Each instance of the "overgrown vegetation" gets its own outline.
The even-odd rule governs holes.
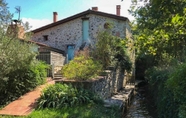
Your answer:
[[[0,82],[0,106],[6,104],[11,101],[16,99],[25,93],[33,89],[38,85],[44,83],[46,77],[46,73],[45,69],[47,68],[47,65],[43,63],[38,61],[35,59],[36,53],[31,50],[31,49],[34,45],[33,44],[29,44],[25,41],[22,41],[16,37],[18,36],[14,34],[13,33],[17,33],[17,28],[14,29],[12,33],[12,34],[7,33],[7,29],[11,20],[11,15],[7,9],[7,5],[5,1],[1,0],[0,3],[0,26],[1,24],[0,31]],[[29,38],[30,37],[25,37],[25,40]]]
[[[85,90],[82,88],[75,88],[70,85],[62,84],[54,84],[56,85],[51,85],[46,88],[43,91],[41,97],[38,101],[38,109],[28,116],[30,118],[36,118],[43,117],[48,118],[53,117],[58,118],[56,117],[69,118],[73,117],[80,118],[103,118],[107,117],[112,118],[117,118],[122,116],[121,112],[118,107],[105,108],[103,105],[103,100],[101,99],[96,95],[87,90]]]
[[[62,68],[62,72],[63,76],[67,78],[67,79],[84,80],[91,79],[97,76],[102,69],[102,68],[101,64],[97,61],[92,59],[91,57],[87,57],[83,55],[82,55],[75,57],[71,62],[70,60],[69,64],[64,65]]]
[[[47,65],[42,62],[36,61],[36,60],[32,62],[31,63],[31,64],[26,66],[19,69],[13,70],[15,71],[10,71],[10,73],[6,74],[6,76],[5,77],[0,79],[0,95],[1,93],[0,100],[0,105],[2,105],[6,104],[11,101],[16,99],[25,93],[29,91],[34,89],[35,87],[44,83],[46,79],[46,71]]]
[[[131,71],[132,67],[132,63],[128,53],[127,52],[127,39],[122,39],[118,37],[114,36],[108,31],[102,31],[104,32],[100,32],[97,38],[99,40],[97,40],[95,48],[93,50],[91,49],[87,49],[87,48],[82,51],[79,51],[78,54],[76,54],[75,58],[67,64],[62,68],[62,75],[68,79],[85,80],[94,78],[95,77],[97,76],[102,69],[105,69],[110,66],[116,67],[120,67],[120,68],[129,72]]]
[[[124,69],[128,71],[131,71],[132,65],[132,63],[129,57],[129,55],[127,51],[127,39],[123,39],[119,37],[115,36],[114,36],[108,31],[102,31],[104,32],[100,32],[97,38],[96,46],[93,52],[92,53],[93,58],[100,61],[104,68],[104,69],[108,67],[109,66],[119,66]]]
[[[185,45],[186,37],[186,0],[180,0],[182,1],[174,0],[149,0],[144,3],[143,6],[138,6],[138,4],[132,6],[131,13],[136,17],[136,21],[134,24],[134,31],[136,43],[137,53],[138,56],[136,65],[143,66],[141,73],[146,71],[145,75],[147,80],[149,81],[150,89],[157,107],[158,115],[157,117],[162,118],[182,118],[186,117],[186,107],[185,98],[186,94],[185,92],[186,81],[185,66],[186,62],[185,59],[186,55],[185,51],[186,47]],[[142,67],[137,67],[140,69]]]
[[[38,107],[39,109],[44,108],[56,108],[71,107],[77,105],[81,105],[86,103],[90,103],[100,101],[100,103],[102,103],[100,98],[94,94],[89,91],[82,88],[75,88],[71,85],[61,84],[57,84],[49,86],[44,90],[43,90],[42,94],[39,100],[38,101]]]

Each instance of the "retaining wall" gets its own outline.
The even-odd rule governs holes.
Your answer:
[[[104,75],[100,76],[99,76],[95,79],[81,81],[77,80],[67,80],[69,79],[56,80],[56,83],[60,83],[71,84],[76,87],[82,87],[91,91],[95,93],[101,97],[101,98],[105,99],[110,97],[124,87],[124,81],[125,79],[124,70],[117,68],[119,69],[115,69],[105,70],[105,71]]]

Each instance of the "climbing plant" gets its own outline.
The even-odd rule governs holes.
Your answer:
[[[115,36],[114,36],[107,31],[104,31],[99,33],[97,39],[96,46],[92,53],[93,58],[100,61],[104,68],[107,68],[109,66],[120,66],[122,68],[127,69],[125,70],[130,71],[132,66],[132,63],[129,57],[129,55],[127,51],[127,39],[123,39],[119,37]]]

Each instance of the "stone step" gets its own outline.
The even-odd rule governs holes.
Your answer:
[[[62,74],[55,73],[54,75],[54,79],[62,79]]]
[[[60,74],[54,74],[54,76],[63,76]]]

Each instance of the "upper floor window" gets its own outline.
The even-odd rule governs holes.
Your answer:
[[[104,25],[105,30],[106,29],[109,29],[110,27],[110,25],[107,21]]]
[[[47,41],[48,39],[48,35],[43,35],[44,40]]]
[[[85,41],[88,40],[89,36],[89,18],[82,18],[82,22],[83,28],[82,26],[83,31],[83,35],[82,33],[83,36],[83,40]]]

